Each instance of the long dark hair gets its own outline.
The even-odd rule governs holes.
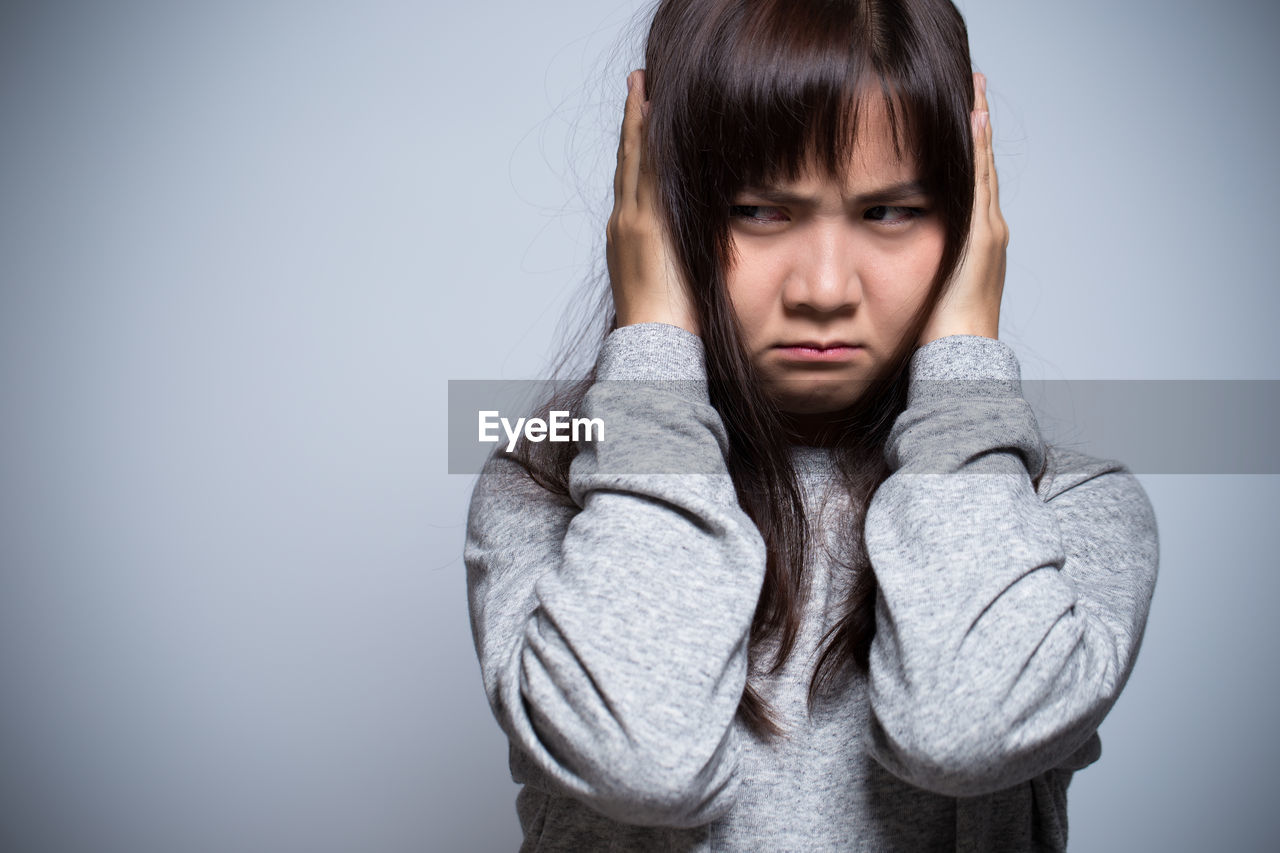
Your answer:
[[[741,506],[759,528],[767,547],[766,575],[751,628],[751,670],[776,673],[792,652],[802,620],[806,561],[811,539],[791,453],[794,438],[787,417],[765,393],[749,358],[726,290],[726,271],[731,264],[730,205],[744,186],[797,178],[811,161],[839,178],[851,156],[860,110],[869,98],[882,98],[898,155],[913,157],[946,234],[940,265],[924,304],[884,372],[849,409],[831,416],[831,438],[853,514],[844,564],[854,575],[840,618],[828,634],[809,687],[809,704],[850,665],[865,673],[875,626],[875,577],[861,543],[865,507],[889,473],[882,451],[894,418],[905,407],[908,359],[930,313],[961,258],[970,220],[974,179],[969,115],[974,105],[967,34],[963,19],[949,0],[662,0],[656,9],[646,45],[647,145],[657,182],[660,205],[684,279],[690,283],[705,346],[709,391],[730,437],[727,463]],[[523,442],[515,452],[537,481],[565,496],[573,445]],[[782,734],[768,706],[748,679],[738,712],[743,723],[761,738]],[[588,376],[554,406],[575,408],[593,377]],[[774,651],[768,668],[756,666],[769,646]]]

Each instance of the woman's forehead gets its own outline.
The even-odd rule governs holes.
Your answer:
[[[748,175],[748,182],[757,185],[809,184],[835,182],[859,195],[866,186],[894,184],[918,180],[920,176],[919,163],[910,137],[906,112],[899,106],[892,111],[886,99],[878,90],[865,94],[850,105],[841,122],[837,123],[839,136],[808,136],[804,152],[791,162],[764,163],[756,175]]]
[[[793,204],[814,202],[824,198],[867,201],[890,198],[898,199],[913,198],[930,194],[913,162],[894,157],[890,159],[866,158],[855,156],[843,174],[833,174],[813,164],[796,176],[778,177],[748,184],[743,190],[755,194],[765,201],[778,204]]]
[[[925,192],[920,168],[908,149],[893,146],[891,137],[872,137],[855,143],[837,170],[833,171],[813,156],[808,157],[797,171],[777,171],[758,180],[748,182],[752,189],[769,190],[779,197],[787,193],[803,196],[813,196],[826,192],[835,192],[847,198],[881,194],[888,188],[897,188],[899,195],[909,194],[906,190],[912,187],[919,193]]]

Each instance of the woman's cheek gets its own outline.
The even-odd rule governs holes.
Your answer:
[[[941,260],[945,238],[941,226],[929,229],[923,234],[911,254],[897,271],[901,278],[899,310],[911,318],[922,308],[938,270]]]

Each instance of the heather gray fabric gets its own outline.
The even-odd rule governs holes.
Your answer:
[[[1118,696],[1137,654],[1157,574],[1156,525],[1146,494],[1122,465],[1043,447],[1032,412],[1020,393],[1018,364],[1007,344],[959,335],[932,342],[913,355],[909,404],[896,422],[885,452],[895,470],[867,507],[866,546],[880,586],[869,677],[850,674],[809,712],[805,696],[819,643],[853,574],[837,565],[850,507],[833,483],[826,451],[804,447],[794,451],[809,516],[818,522],[802,633],[785,667],[771,677],[751,676],[789,733],[772,745],[757,739],[734,718],[748,672],[747,636],[764,574],[764,542],[739,505],[723,462],[726,431],[706,396],[701,339],[669,325],[646,324],[619,329],[606,341],[584,413],[606,421],[606,443],[583,443],[571,469],[572,501],[554,498],[501,453],[490,460],[473,495],[465,554],[473,632],[489,702],[511,745],[510,759],[526,850],[947,851],[1061,850],[1067,842],[1066,790],[1073,772],[1099,758],[1097,726]],[[690,473],[652,473],[657,459],[684,460]]]

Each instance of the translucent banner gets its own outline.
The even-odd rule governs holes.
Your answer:
[[[1021,382],[1022,396],[1030,405],[1046,443],[1119,462],[1139,474],[1280,474],[1280,380],[1048,380]],[[706,386],[687,382],[599,382],[596,387],[617,386],[606,394],[611,400],[583,411],[561,396],[558,403],[548,403],[571,389],[569,384],[546,381],[450,380],[448,390],[448,473],[476,474],[490,454],[513,447],[517,439],[538,442],[591,442],[628,441],[633,450],[639,435],[653,436],[652,456],[634,463],[649,466],[652,473],[698,473],[662,448],[661,429],[673,408],[694,407],[705,418]],[[972,413],[972,418],[954,418],[958,446],[968,443],[960,430],[980,430],[994,402],[1017,397],[1007,383],[952,381],[916,390],[931,406],[956,406]]]

